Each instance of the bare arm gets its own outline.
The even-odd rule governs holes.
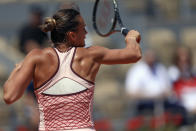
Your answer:
[[[98,46],[92,47],[94,52],[93,56],[95,56],[95,61],[96,61],[101,64],[121,64],[134,63],[138,61],[141,57],[141,51],[139,43],[140,41],[140,36],[139,32],[132,30],[131,29],[125,38],[126,43],[126,47],[123,49],[110,49]]]
[[[36,55],[35,55],[37,51],[33,50],[35,51],[30,52],[25,58],[24,61],[16,65],[16,66],[10,75],[8,79],[3,86],[4,90],[4,100],[7,104],[11,104],[20,98],[23,94],[25,90],[33,78],[34,71],[35,67]]]

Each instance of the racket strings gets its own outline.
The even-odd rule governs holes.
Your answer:
[[[114,11],[113,4],[112,0],[99,0],[99,2],[97,6],[96,18],[96,22],[97,28],[101,34],[106,34],[110,32],[113,26],[114,19],[115,15]]]

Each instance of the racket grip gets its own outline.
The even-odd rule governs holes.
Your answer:
[[[123,27],[122,29],[121,27],[121,33],[125,36],[128,34],[129,30]]]

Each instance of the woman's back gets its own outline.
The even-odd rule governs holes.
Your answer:
[[[58,58],[57,61],[58,65],[55,70],[50,72],[53,72],[52,77],[44,82],[40,87],[35,89],[36,98],[39,106],[40,118],[40,123],[39,130],[66,130],[84,128],[93,128],[93,124],[91,115],[93,99],[94,89],[94,83],[89,81],[84,78],[79,74],[73,70],[72,65],[74,63],[74,59],[76,51],[75,46],[65,52],[61,52],[56,48],[53,49]],[[44,60],[42,63],[43,66],[47,67],[48,65],[45,66],[45,62],[51,62],[55,58],[50,57],[48,60]],[[40,73],[42,74],[49,74],[50,70]],[[38,66],[38,68],[42,69],[44,67]],[[42,71],[44,70],[39,70]]]
[[[35,88],[38,88],[53,76],[57,70],[58,66],[58,56],[54,48],[47,48],[43,50],[38,50],[36,49],[33,53],[34,55],[33,56],[38,58],[35,69],[34,76],[34,84]],[[72,62],[72,70],[80,76],[89,81],[94,82],[96,74],[101,64],[94,62],[93,57],[93,50],[95,49],[88,49],[80,47],[75,50],[74,55]],[[65,51],[60,51],[60,50],[56,48],[58,50],[61,52],[67,52]]]

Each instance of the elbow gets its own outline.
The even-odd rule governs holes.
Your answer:
[[[4,85],[4,90],[3,99],[5,103],[9,105],[10,104],[11,104],[15,101],[13,95],[10,94],[12,93],[10,93],[5,89],[7,89]]]
[[[9,105],[13,103],[18,100],[21,96],[11,95],[13,96],[9,95],[6,95],[5,93],[3,100],[4,98],[4,102]]]
[[[13,101],[11,99],[4,97],[4,102],[9,105],[13,103]]]
[[[15,101],[13,99],[6,94],[5,93],[3,98],[5,103],[9,105],[13,103]]]

